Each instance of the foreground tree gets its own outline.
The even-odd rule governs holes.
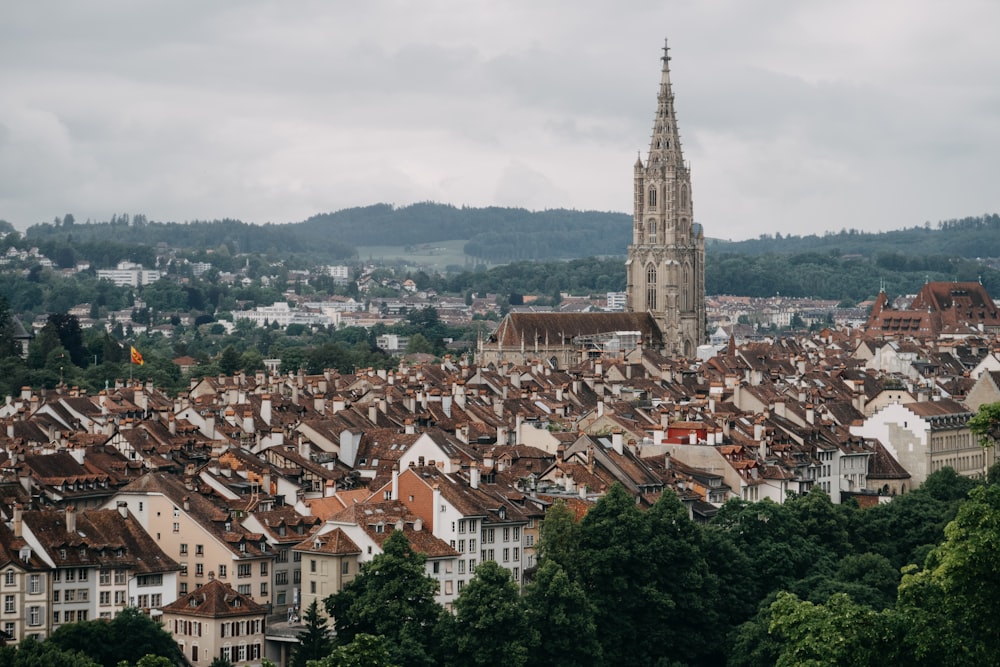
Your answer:
[[[299,643],[294,651],[290,667],[307,667],[307,662],[311,660],[318,660],[327,656],[333,648],[326,622],[319,613],[317,600],[313,600],[304,613],[303,618],[305,625],[303,629],[297,636]]]
[[[81,651],[106,667],[116,667],[122,660],[132,665],[148,654],[165,657],[175,664],[184,664],[184,659],[172,636],[157,622],[133,607],[127,607],[110,621],[96,620],[62,625],[45,641],[65,650]]]
[[[335,619],[337,646],[349,645],[361,633],[384,637],[393,663],[403,666],[436,664],[430,637],[442,610],[434,599],[438,583],[424,573],[424,556],[413,551],[402,531],[394,531],[383,544],[383,553],[361,566],[361,573],[338,593],[331,596],[324,601],[328,614]]]
[[[1000,651],[1000,637],[991,621],[1000,615],[1000,582],[997,577],[1000,564],[1000,486],[992,485],[974,489],[954,520],[945,529],[945,542],[931,552],[923,570],[905,573],[900,589],[899,609],[907,619],[907,643],[911,648],[915,664],[957,665],[995,664]]]
[[[363,633],[356,635],[353,641],[348,644],[336,647],[330,655],[320,660],[310,662],[308,667],[400,667],[392,659],[383,637],[378,637]]]
[[[548,560],[540,566],[533,582],[527,588],[524,599],[527,624],[538,633],[537,645],[530,653],[527,665],[540,667],[559,664],[563,667],[590,667],[603,664],[601,647],[597,639],[597,629],[594,619],[594,610],[581,586],[567,575],[566,571],[554,560]]]
[[[518,588],[511,578],[510,573],[494,561],[486,561],[477,568],[475,577],[465,587],[455,602],[455,616],[443,615],[438,633],[442,640],[445,664],[459,666],[474,665],[488,667],[503,665],[510,667],[524,667],[527,663],[530,648],[534,645],[534,629],[529,625],[520,601]]]
[[[100,664],[87,655],[79,651],[69,650],[64,649],[48,641],[40,641],[28,638],[16,645],[0,647],[0,667],[100,667]]]

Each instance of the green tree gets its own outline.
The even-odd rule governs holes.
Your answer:
[[[160,624],[134,607],[126,607],[112,621],[96,620],[62,625],[52,633],[46,643],[51,643],[65,650],[75,650],[84,652],[104,667],[115,667],[121,660],[132,664],[148,654],[166,657],[176,664],[183,664],[184,659],[172,637]]]
[[[406,354],[412,354],[417,353],[434,354],[434,349],[432,344],[422,333],[415,333],[410,338],[406,348]]]
[[[597,639],[597,628],[594,618],[594,610],[582,587],[566,573],[556,560],[548,559],[541,565],[533,581],[526,589],[524,599],[525,612],[528,625],[538,633],[537,645],[530,653],[527,665],[542,667],[556,664],[566,667],[589,667],[603,664],[601,647]]]
[[[240,370],[241,358],[240,354],[233,345],[228,345],[223,350],[217,362],[220,372],[225,375],[230,376]]]
[[[330,655],[320,660],[310,662],[308,667],[398,667],[398,663],[393,661],[389,650],[383,637],[360,633],[348,644],[336,647]]]
[[[900,608],[907,620],[907,643],[922,664],[958,665],[993,664],[1000,653],[1000,637],[990,621],[1000,613],[1000,582],[997,578],[1000,564],[1000,487],[992,485],[975,488],[954,519],[945,529],[945,541],[929,554],[923,570],[907,572],[900,586]]]
[[[30,637],[22,640],[19,644],[0,648],[0,667],[101,667],[99,663],[84,653],[76,650],[69,650],[49,641],[39,641]]]
[[[845,594],[837,593],[824,605],[817,605],[807,601],[802,601],[792,594],[781,591],[771,606],[770,633],[776,637],[780,648],[775,667],[865,667],[882,664],[908,664],[899,660],[898,651],[900,629],[891,612],[879,612],[855,603]]]
[[[326,622],[320,615],[317,602],[315,598],[306,609],[303,618],[305,625],[303,629],[297,636],[299,643],[294,651],[291,662],[291,667],[306,667],[307,661],[320,659],[330,654],[333,645]]]
[[[357,635],[362,633],[385,637],[393,662],[404,667],[435,664],[431,635],[442,609],[434,599],[438,583],[424,573],[425,557],[413,551],[402,531],[394,531],[382,545],[383,552],[362,566],[360,574],[341,590],[324,601],[328,614],[335,619],[336,641],[341,646],[351,643]]]
[[[568,572],[576,573],[576,554],[579,538],[579,528],[574,515],[564,500],[558,498],[548,510],[539,527],[540,536],[537,548],[539,562],[543,564],[548,561],[555,562]]]
[[[981,405],[976,414],[969,421],[967,425],[970,431],[984,448],[993,448],[1000,442],[1000,402]]]
[[[529,652],[536,642],[535,631],[529,624],[519,597],[519,592],[508,571],[494,561],[486,561],[479,565],[474,578],[466,585],[454,604],[455,618],[445,615],[440,619],[443,625],[439,632],[445,652],[445,663],[456,667],[465,665],[524,667],[527,663]]]

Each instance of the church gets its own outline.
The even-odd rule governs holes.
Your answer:
[[[561,313],[509,313],[490,337],[480,343],[477,358],[481,364],[512,362],[520,364],[533,359],[543,359],[562,369],[601,353],[624,354],[640,345],[666,356],[692,358],[706,339],[706,321],[704,275],[704,235],[700,225],[694,222],[690,169],[683,157],[671,83],[669,50],[665,42],[651,139],[645,165],[640,156],[634,166],[633,238],[626,261],[627,284],[626,313],[565,314]]]

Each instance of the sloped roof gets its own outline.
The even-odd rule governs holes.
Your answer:
[[[532,348],[535,344],[560,346],[570,343],[574,337],[619,331],[640,331],[644,339],[656,345],[662,344],[662,335],[652,316],[647,313],[509,313],[491,337],[491,341],[506,346],[517,347],[523,344]]]
[[[265,616],[266,608],[256,602],[249,596],[240,594],[228,584],[214,578],[204,585],[185,595],[180,596],[176,601],[161,608],[165,614],[172,614],[213,618],[253,616]]]

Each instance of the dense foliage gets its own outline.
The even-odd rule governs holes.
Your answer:
[[[833,505],[821,490],[789,498],[786,503],[729,501],[709,525],[693,524],[679,500],[668,491],[653,507],[643,511],[622,487],[616,486],[578,523],[564,505],[556,502],[542,524],[538,567],[520,595],[505,569],[492,562],[481,563],[448,614],[432,601],[433,582],[424,572],[422,559],[411,551],[401,533],[392,534],[384,554],[374,559],[344,591],[326,600],[327,608],[337,620],[337,651],[357,658],[379,654],[394,664],[620,665],[856,665],[889,664],[933,665],[990,664],[1000,646],[986,619],[998,612],[997,551],[989,546],[1000,539],[1000,486],[969,480],[947,469],[934,473],[920,489],[879,506]]]

